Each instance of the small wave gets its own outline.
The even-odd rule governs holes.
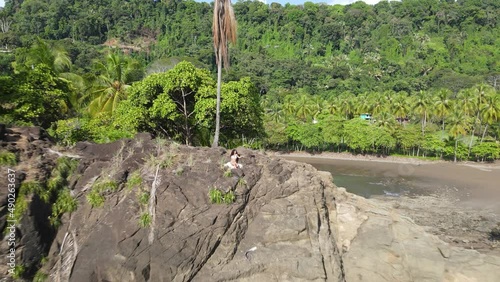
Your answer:
[[[398,193],[391,192],[384,190],[383,191],[386,196],[397,197],[398,197],[401,195]]]
[[[385,186],[387,185],[381,182],[369,182],[367,183],[373,185]]]

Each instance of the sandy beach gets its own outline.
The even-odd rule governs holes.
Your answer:
[[[498,196],[500,201],[500,163],[484,163],[462,162],[434,161],[411,158],[394,157],[390,156],[386,157],[365,156],[361,155],[354,155],[343,153],[324,153],[315,155],[306,153],[291,153],[287,154],[275,153],[275,155],[286,159],[309,163],[320,164],[341,164],[345,166],[363,167],[369,170],[373,170],[373,173],[391,176],[407,177],[411,176],[425,178],[438,181],[446,181],[474,192],[481,193],[492,194]]]
[[[397,157],[378,158],[373,156],[356,156],[345,154],[326,153],[315,155],[304,153],[297,153],[283,154],[275,153],[276,156],[289,160],[308,163],[320,170],[330,171],[336,183],[336,175],[349,175],[355,178],[361,175],[359,184],[370,190],[373,183],[365,183],[363,177],[379,179],[384,179],[405,185],[413,184],[412,194],[399,196],[377,195],[371,195],[371,200],[376,201],[383,205],[388,205],[398,210],[403,214],[411,218],[419,225],[426,226],[428,231],[438,236],[443,240],[453,245],[477,250],[484,253],[491,253],[500,254],[500,243],[489,238],[489,232],[500,223],[500,163],[485,164],[468,162],[460,163],[455,163],[443,161],[434,161]]]

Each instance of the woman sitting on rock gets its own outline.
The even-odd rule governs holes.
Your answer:
[[[241,157],[238,153],[236,149],[233,149],[230,154],[230,162],[226,163],[225,166],[231,168],[229,169],[233,169],[242,168],[242,166],[243,165],[239,164],[239,160]]]

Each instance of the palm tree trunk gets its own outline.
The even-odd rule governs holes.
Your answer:
[[[457,154],[458,139],[456,139],[455,142],[454,158],[454,162],[458,161],[457,160],[456,156]]]
[[[473,141],[475,130],[475,126],[474,124],[472,128],[470,140],[468,148],[468,158],[470,155],[471,149]]]
[[[217,87],[217,93],[216,114],[216,125],[214,138],[213,142],[212,147],[218,147],[219,140],[220,126],[220,113],[221,93],[221,83],[222,63],[222,59],[221,48],[219,48],[218,53],[218,66]]]
[[[486,124],[485,128],[482,135],[481,142],[479,143],[482,143],[488,128],[488,124]]]

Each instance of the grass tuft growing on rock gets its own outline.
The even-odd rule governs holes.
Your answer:
[[[147,191],[142,192],[139,196],[139,203],[143,205],[147,205],[149,201],[150,195],[151,194]]]
[[[11,152],[5,150],[1,150],[3,151],[0,151],[0,166],[15,166],[17,163],[17,159],[15,154]]]
[[[214,204],[223,204],[221,203],[229,204],[234,203],[234,202],[236,198],[234,194],[234,192],[230,191],[226,193],[222,192],[219,188],[213,188],[209,190],[209,194],[208,195],[211,203]]]
[[[118,189],[118,185],[115,181],[111,180],[108,179],[97,183],[93,185],[93,191],[94,189],[96,190],[100,193],[105,192],[114,192]]]
[[[91,192],[87,195],[87,200],[91,205],[93,207],[98,207],[102,206],[105,200],[103,193],[110,192],[114,192],[118,189],[118,185],[115,181],[107,179],[104,180],[93,184]]]
[[[19,194],[27,195],[33,193],[40,194],[42,191],[42,185],[37,181],[29,181],[27,182],[23,182],[21,185]]]
[[[35,274],[35,275],[33,279],[33,282],[44,282],[49,280],[47,280],[49,275],[44,272],[40,270]]]
[[[218,204],[222,203],[223,199],[223,192],[216,188],[213,188],[209,190],[209,198],[211,203],[214,204]]]
[[[88,202],[90,203],[92,207],[98,207],[102,206],[105,200],[103,196],[97,191],[96,190],[92,190],[86,197]]]
[[[183,167],[179,167],[174,171],[177,176],[181,176],[183,174],[184,170],[184,169]]]
[[[161,161],[160,166],[160,168],[165,169],[171,167],[173,164],[173,156],[169,155],[168,155]]]
[[[143,228],[147,227],[151,224],[152,218],[150,214],[148,213],[142,213],[139,220],[139,225]]]
[[[142,185],[141,184],[143,180],[140,174],[140,172],[141,171],[137,170],[130,174],[127,181],[126,186],[129,189],[131,189],[140,185]]]
[[[230,204],[234,203],[235,199],[236,198],[234,192],[232,191],[230,191],[226,193],[225,194],[223,197],[223,202],[226,204]]]
[[[238,181],[237,185],[241,187],[245,186],[247,183],[245,179],[241,178],[239,178]]]
[[[232,177],[232,173],[231,170],[227,169],[229,170],[225,170],[224,174],[222,175],[227,178]]]
[[[12,277],[12,278],[17,279],[23,278],[22,277],[25,271],[25,267],[22,265],[17,265],[14,267],[14,271]]]

